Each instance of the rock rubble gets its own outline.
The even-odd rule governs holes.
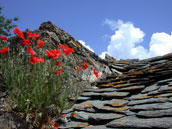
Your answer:
[[[114,75],[109,76],[105,79],[98,82],[95,89],[87,89],[81,94],[76,103],[68,113],[67,111],[69,123],[67,123],[66,126],[62,126],[59,128],[69,128],[68,124],[70,125],[70,128],[77,128],[78,121],[80,124],[80,128],[87,129],[104,129],[108,128],[123,129],[147,129],[168,129],[172,128],[172,69],[172,56],[170,55],[163,56],[141,60],[135,59],[131,60],[123,60],[115,61],[111,68],[115,70]],[[73,124],[71,126],[71,121]]]

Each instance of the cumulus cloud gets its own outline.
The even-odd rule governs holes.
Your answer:
[[[115,32],[111,37],[109,44],[107,48],[107,53],[117,59],[126,59],[137,58],[141,59],[148,58],[150,57],[163,55],[167,53],[172,52],[172,35],[167,34],[163,32],[161,33],[155,33],[152,35],[148,50],[146,49],[142,46],[139,44],[143,42],[145,34],[140,28],[136,28],[133,24],[134,23],[128,22],[125,23],[121,20],[115,21],[107,19],[106,19],[104,23],[105,24],[109,25],[110,28]],[[101,57],[103,57],[102,55],[106,52],[101,53]]]
[[[86,45],[86,43],[82,40],[78,40],[78,42],[79,42],[88,49],[93,52],[95,51],[88,45]]]
[[[172,52],[172,34],[170,35],[166,33],[162,32],[163,33],[154,33],[151,38],[150,45],[150,54],[149,52],[150,56],[152,56],[162,55]]]

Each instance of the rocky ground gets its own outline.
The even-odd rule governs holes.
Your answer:
[[[67,112],[67,118],[69,122],[65,125],[60,127],[61,129],[68,128],[99,129],[113,128],[120,129],[148,129],[168,129],[172,128],[172,64],[172,58],[171,54],[160,57],[152,58],[144,60],[121,60],[116,62],[113,66],[115,72],[119,75],[113,75],[106,78],[106,79],[99,82],[94,89],[85,89],[85,92],[79,97],[77,102],[72,109]]]

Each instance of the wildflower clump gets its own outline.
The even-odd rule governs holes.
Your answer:
[[[72,95],[70,94],[74,92],[72,86],[74,83],[78,81],[77,79],[73,80],[70,80],[69,75],[75,72],[78,72],[78,74],[81,74],[82,70],[87,70],[88,66],[87,62],[83,62],[82,66],[74,66],[77,68],[69,70],[67,66],[67,62],[61,57],[66,56],[70,56],[71,53],[74,53],[74,49],[69,47],[69,46],[64,44],[60,44],[54,49],[47,49],[49,48],[44,49],[44,41],[39,39],[39,33],[35,33],[27,32],[25,34],[16,27],[13,31],[18,37],[21,41],[17,46],[17,51],[13,48],[7,45],[7,38],[3,36],[0,36],[1,41],[0,44],[0,68],[5,79],[5,82],[8,88],[8,93],[9,95],[8,100],[10,105],[12,109],[18,112],[22,112],[24,114],[24,118],[29,122],[33,118],[33,128],[41,126],[41,122],[49,116],[57,116],[61,114],[66,107],[67,109],[70,105],[69,99]],[[96,69],[92,68],[92,70],[96,77],[98,77],[98,73],[97,73]],[[77,89],[75,92],[77,98]]]

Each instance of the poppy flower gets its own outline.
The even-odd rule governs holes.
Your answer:
[[[40,40],[37,40],[37,47],[38,47],[42,48],[44,44],[44,41]]]
[[[79,67],[77,67],[77,70],[81,70],[81,68]]]
[[[84,62],[82,66],[83,66],[84,69],[87,69],[88,67],[88,66],[87,62]]]
[[[61,62],[56,62],[57,67],[58,66],[62,64]]]
[[[60,126],[61,125],[58,125],[54,126],[54,129],[58,129]]]
[[[60,75],[63,70],[62,69],[59,69],[53,73],[56,74]]]
[[[17,28],[16,28],[12,31],[17,34],[18,34],[18,38],[19,37],[24,40],[25,40],[23,32],[21,31]]]
[[[27,48],[28,53],[32,54],[36,54],[36,52],[34,52],[34,51],[29,45]]]
[[[34,34],[33,36],[33,33],[29,32],[26,32],[28,36],[29,37],[33,38]]]
[[[40,36],[39,33],[34,33],[34,38],[35,40]]]
[[[53,59],[56,59],[60,56],[62,56],[61,51],[58,49],[54,49],[52,50],[46,51],[47,56]]]
[[[27,45],[25,44],[31,45],[31,40],[29,39],[24,39],[22,43],[19,44],[22,45]]]
[[[39,36],[39,33],[36,33],[26,32],[28,36],[28,37],[32,38],[36,40]]]
[[[92,68],[92,70],[96,77],[98,77],[98,71],[97,73],[96,69]]]
[[[0,51],[1,54],[4,54],[8,52],[9,48],[2,48]]]
[[[30,60],[28,61],[32,64],[37,64],[38,62],[42,62],[43,64],[44,60],[43,58],[39,58],[35,56],[32,56]]]
[[[0,36],[0,39],[4,42],[8,41],[7,40],[7,37],[3,36]]]
[[[66,114],[61,114],[61,116],[65,117],[66,116],[68,115]]]
[[[67,56],[69,54],[75,51],[74,50],[73,48],[69,48],[68,45],[64,45],[60,44],[57,46],[60,48],[62,48],[63,53]]]

